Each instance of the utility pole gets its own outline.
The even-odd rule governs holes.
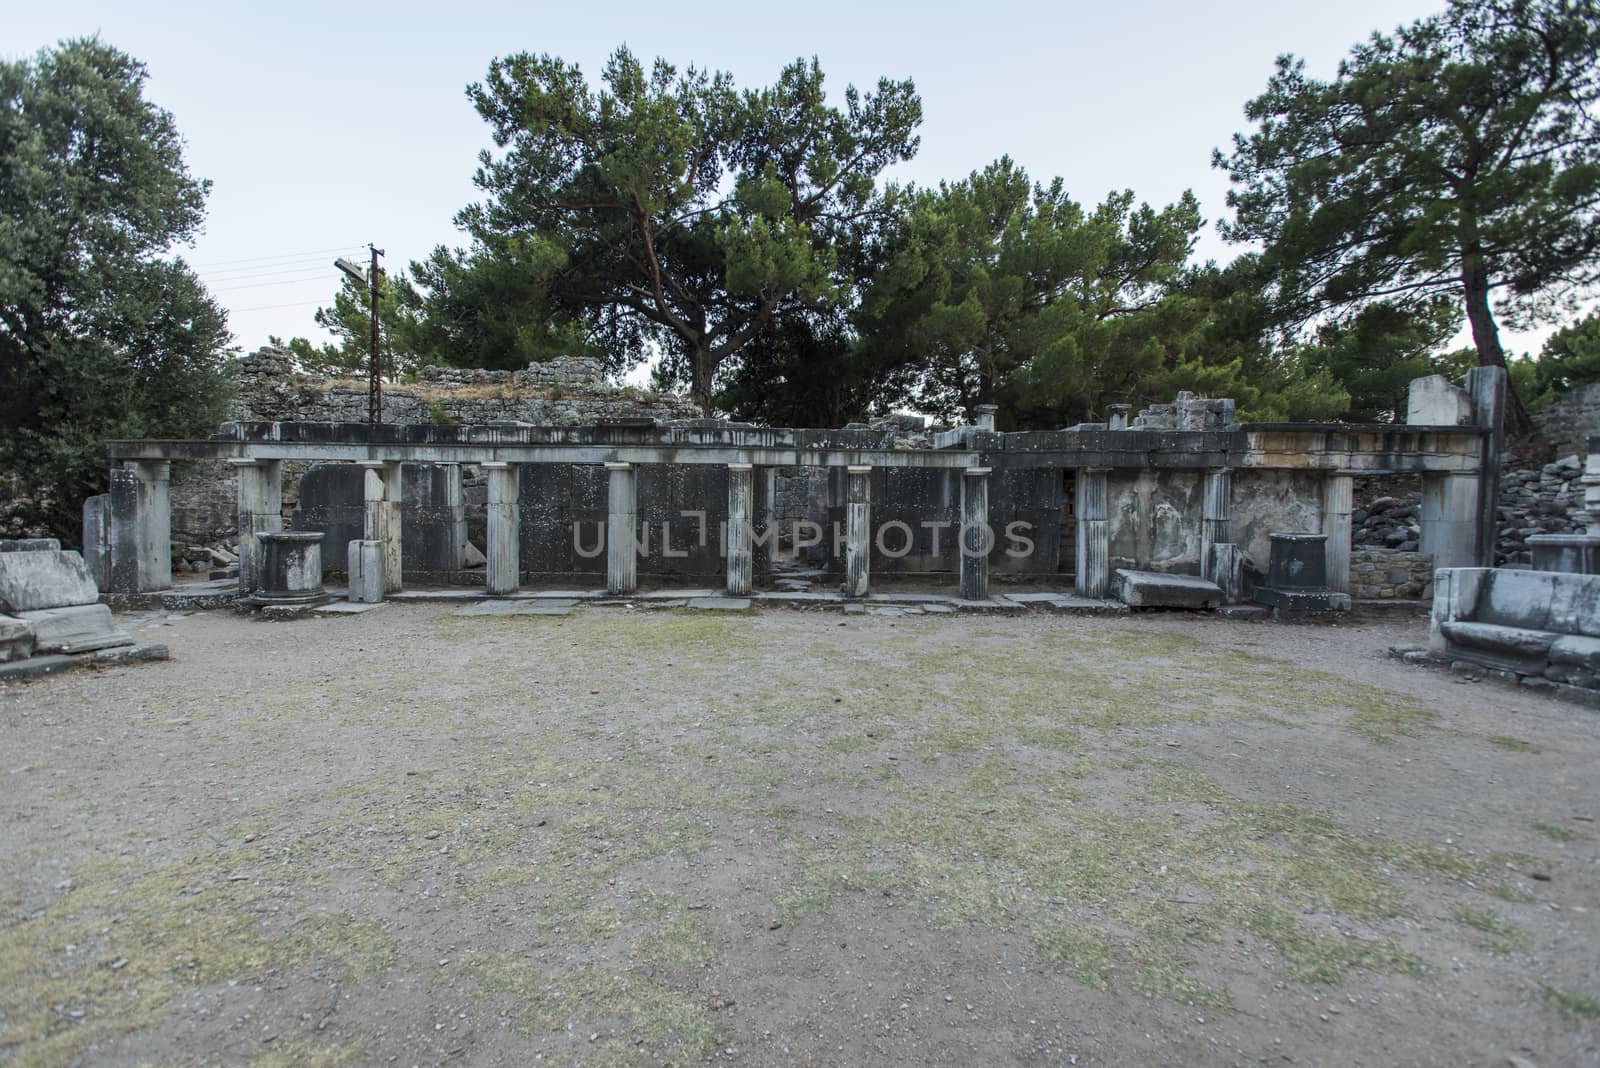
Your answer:
[[[369,424],[376,425],[381,423],[381,369],[379,311],[378,307],[380,270],[378,260],[384,252],[369,243],[371,254],[371,266],[368,276],[370,295],[370,335],[371,341],[369,379]]]
[[[357,284],[365,284],[369,288],[370,308],[369,420],[369,424],[376,425],[381,423],[381,376],[379,303],[379,282],[382,272],[378,264],[379,257],[386,253],[369,243],[368,247],[371,253],[370,271],[364,272],[351,261],[343,258],[335,259],[335,267]]]

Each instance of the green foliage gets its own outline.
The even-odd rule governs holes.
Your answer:
[[[18,474],[14,492],[37,502],[29,520],[76,544],[81,498],[104,489],[107,477],[104,443],[114,438],[200,436],[213,430],[227,402],[219,367],[229,337],[224,316],[183,261],[162,259],[174,245],[191,240],[202,220],[209,183],[190,177],[171,115],[142,98],[146,67],[98,39],[76,39],[27,60],[0,62],[0,431],[0,468]]]
[[[1534,410],[1558,401],[1570,389],[1600,381],[1600,313],[1593,313],[1560,330],[1548,338],[1536,360],[1524,358],[1511,362],[1510,367],[1512,379],[1522,396],[1528,398],[1528,406]]]
[[[1213,156],[1235,185],[1227,200],[1237,213],[1223,232],[1234,241],[1260,241],[1277,280],[1284,309],[1304,320],[1328,308],[1356,309],[1380,301],[1414,309],[1447,297],[1461,303],[1472,327],[1479,363],[1504,363],[1491,304],[1514,324],[1547,320],[1600,276],[1600,132],[1591,113],[1600,96],[1600,6],[1593,0],[1452,0],[1448,11],[1373,37],[1352,50],[1331,82],[1308,78],[1303,61],[1285,55],[1263,94],[1245,107],[1256,133],[1235,136],[1231,155]],[[1357,406],[1368,403],[1357,385]]]
[[[1461,318],[1459,307],[1446,297],[1408,307],[1382,302],[1367,305],[1346,321],[1322,324],[1314,341],[1299,348],[1298,357],[1309,371],[1325,371],[1348,390],[1351,397],[1350,422],[1404,422],[1409,385],[1414,378],[1435,374],[1460,379],[1471,364],[1461,365],[1460,354],[1442,354],[1441,349],[1458,331]]]
[[[999,403],[1009,422],[1051,421],[1099,410],[1104,402],[1117,399],[1143,374],[1167,364],[1174,323],[1184,311],[1164,300],[1169,284],[1179,276],[1201,222],[1197,203],[1190,194],[1162,211],[1135,204],[1132,192],[1115,193],[1091,213],[1069,198],[1059,177],[1047,186],[1035,183],[1007,157],[966,179],[914,194],[904,221],[887,240],[883,258],[863,297],[859,321],[866,346],[888,365],[909,368],[898,399],[947,418],[981,403]]]
[[[777,321],[750,341],[726,366],[719,378],[716,406],[736,418],[773,426],[834,427],[865,419],[884,390],[885,376],[892,373],[855,337],[841,308],[827,313],[789,316]]]
[[[661,346],[665,379],[688,380],[699,403],[709,411],[716,369],[779,318],[841,303],[852,257],[869,242],[886,205],[875,180],[885,167],[913,156],[921,107],[910,82],[880,81],[876,94],[846,88],[843,109],[826,104],[819,64],[795,61],[770,88],[737,92],[728,75],[656,62],[648,71],[625,49],[617,50],[603,72],[604,89],[592,90],[578,68],[552,56],[521,53],[493,61],[484,82],[469,87],[469,95],[491,130],[498,153],[482,153],[475,182],[488,198],[459,212],[456,223],[474,239],[472,254],[454,256],[457,267],[482,262],[521,272],[540,301],[587,327],[589,342],[606,347],[616,365],[638,358],[641,340]],[[436,250],[437,275],[418,279],[433,292],[450,292],[449,255]]]

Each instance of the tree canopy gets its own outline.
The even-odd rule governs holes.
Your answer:
[[[881,80],[872,94],[845,88],[842,108],[828,103],[817,61],[791,63],[771,87],[738,91],[727,74],[677,68],[659,58],[648,70],[626,49],[618,49],[604,69],[601,89],[591,88],[578,68],[552,56],[521,53],[493,61],[484,82],[469,87],[469,96],[491,130],[496,152],[484,151],[474,182],[488,197],[458,213],[457,224],[473,238],[472,262],[502,264],[508,257],[503,243],[515,239],[553,308],[589,326],[588,341],[611,348],[616,364],[639,358],[641,339],[659,345],[668,377],[682,377],[709,413],[717,368],[779,318],[830,309],[848,300],[849,258],[869,243],[886,207],[876,179],[886,166],[914,155],[921,104],[911,83]],[[430,290],[447,293],[456,281],[436,251],[440,270],[424,280]]]
[[[1465,310],[1480,364],[1505,365],[1495,314],[1519,325],[1548,320],[1600,277],[1600,137],[1593,110],[1600,97],[1600,6],[1593,0],[1452,0],[1446,12],[1371,38],[1351,51],[1330,82],[1308,77],[1303,60],[1283,56],[1265,91],[1245,108],[1256,132],[1235,136],[1231,154],[1213,156],[1235,184],[1227,199],[1236,217],[1222,229],[1234,241],[1260,241],[1275,272],[1281,306],[1304,321],[1330,309],[1352,311],[1377,301],[1413,308],[1449,294]]]
[[[105,440],[120,437],[181,437],[211,432],[226,400],[218,371],[229,336],[224,316],[183,261],[163,258],[174,246],[191,240],[201,222],[208,183],[190,176],[172,116],[144,99],[145,66],[98,39],[77,39],[26,60],[0,62],[0,428],[0,467],[27,480],[15,492],[35,502],[30,520],[76,543],[81,498],[106,484]]]

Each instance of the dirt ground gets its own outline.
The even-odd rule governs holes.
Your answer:
[[[1511,687],[1402,664],[1383,655],[1390,643],[1421,643],[1424,622],[1286,628],[1189,616],[856,616],[777,609],[730,614],[588,606],[569,615],[457,618],[446,604],[391,604],[368,615],[265,624],[221,611],[143,623],[138,637],[171,645],[173,661],[0,687],[0,1064],[1218,1064],[1566,1065],[1600,1063],[1600,715]]]

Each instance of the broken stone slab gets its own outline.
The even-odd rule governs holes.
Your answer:
[[[34,644],[34,631],[32,625],[24,620],[9,616],[0,615],[0,662],[12,662],[26,659],[33,654]]]
[[[0,611],[18,613],[66,606],[95,604],[99,598],[99,590],[81,555],[77,551],[40,550],[0,554]]]
[[[458,617],[507,616],[512,615],[521,605],[515,600],[486,600],[454,610],[452,615]]]
[[[463,569],[470,569],[486,567],[487,560],[484,554],[473,543],[469,541],[464,543],[463,552]]]
[[[70,654],[88,652],[111,647],[135,644],[133,637],[114,626],[109,606],[97,604],[76,605],[19,613],[18,617],[33,626],[36,652]]]
[[[79,666],[79,659],[70,655],[54,654],[32,657],[27,659],[9,663],[0,663],[0,681],[17,681],[37,678]]]
[[[1464,621],[1443,621],[1440,625],[1441,630],[1454,644],[1487,649],[1527,658],[1546,659],[1557,636],[1551,632],[1491,623]]]
[[[1124,569],[1118,569],[1113,573],[1112,586],[1117,598],[1130,607],[1160,607],[1199,610],[1215,607],[1223,603],[1223,591],[1214,583],[1195,576]]]
[[[16,552],[61,551],[61,545],[59,539],[49,538],[25,538],[21,539],[0,539],[0,553]]]
[[[113,666],[170,659],[170,651],[168,646],[162,643],[147,643],[122,647],[104,649],[94,652],[91,657],[84,658],[96,666]]]

